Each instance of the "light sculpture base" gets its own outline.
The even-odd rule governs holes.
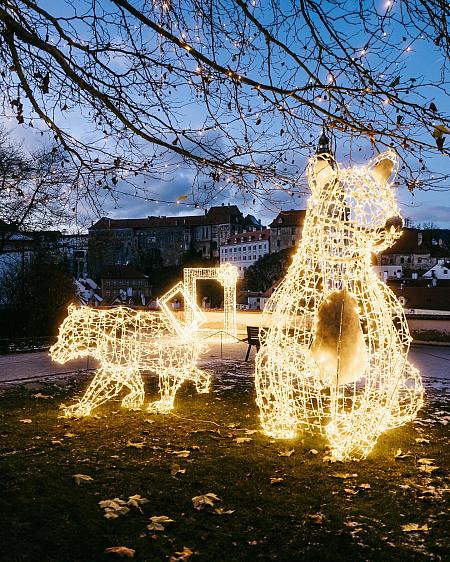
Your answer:
[[[342,460],[365,458],[384,431],[401,425],[414,418],[423,401],[423,389],[419,371],[406,360],[411,339],[402,307],[390,289],[378,279],[371,266],[371,255],[391,246],[401,234],[401,230],[388,222],[394,216],[401,223],[391,179],[398,164],[396,155],[389,150],[365,166],[344,169],[328,155],[315,156],[309,161],[308,176],[311,192],[301,241],[286,276],[268,301],[261,325],[269,327],[261,332],[261,348],[256,358],[255,382],[262,426],[266,434],[276,438],[292,438],[300,428],[311,431],[319,430],[327,436],[335,458]]]

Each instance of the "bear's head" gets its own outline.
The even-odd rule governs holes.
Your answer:
[[[397,205],[393,184],[398,167],[398,156],[392,151],[386,151],[370,161],[367,165],[343,168],[329,155],[323,154],[315,156],[310,160],[308,168],[308,179],[312,194],[310,208],[316,225],[322,224],[325,230],[342,239],[343,250],[346,255],[353,251],[355,242],[361,250],[377,253],[391,246],[400,236],[403,223]]]

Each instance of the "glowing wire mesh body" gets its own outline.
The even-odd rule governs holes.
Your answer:
[[[124,388],[130,391],[122,400],[122,406],[131,409],[138,409],[143,406],[145,395],[141,371],[151,371],[159,374],[160,400],[149,405],[148,410],[164,413],[172,409],[177,389],[187,380],[193,381],[198,392],[208,392],[210,384],[210,376],[196,367],[199,355],[206,347],[195,340],[195,327],[186,326],[182,331],[170,315],[153,311],[138,311],[124,307],[105,309],[69,306],[69,315],[60,326],[58,340],[50,349],[52,359],[61,363],[77,357],[91,356],[99,361],[100,366],[86,392],[79,402],[65,409],[65,415],[77,417],[89,415],[94,408],[118,395]],[[196,323],[200,319],[196,313]]]
[[[286,276],[268,302],[261,325],[268,328],[261,333],[262,346],[256,358],[256,388],[262,426],[267,434],[276,438],[292,438],[298,428],[324,431],[329,440],[334,456],[339,459],[362,459],[368,454],[383,431],[400,425],[414,418],[422,402],[423,391],[419,371],[407,361],[410,336],[403,310],[392,291],[378,279],[371,266],[371,255],[392,245],[402,232],[393,226],[385,228],[386,221],[395,216],[401,224],[393,190],[388,180],[397,164],[396,154],[388,152],[379,156],[366,167],[342,169],[328,155],[314,156],[309,163],[308,177],[311,190],[301,243]]]
[[[226,262],[219,267],[205,268],[184,268],[184,286],[193,304],[197,302],[197,280],[202,279],[209,279],[216,280],[224,287],[224,332],[234,338],[237,338],[236,301],[236,288],[238,276],[238,271],[236,267]],[[189,309],[187,318],[187,322],[191,320],[193,313],[193,309]]]

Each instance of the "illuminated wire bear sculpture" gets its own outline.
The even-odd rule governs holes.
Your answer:
[[[147,407],[149,411],[165,413],[173,409],[176,392],[187,379],[193,381],[199,393],[209,392],[210,375],[197,368],[198,357],[205,347],[195,336],[199,317],[195,314],[190,325],[184,326],[169,313],[167,305],[163,303],[162,314],[155,311],[139,311],[124,307],[105,309],[69,306],[68,315],[60,326],[58,340],[50,349],[52,359],[61,363],[79,357],[91,356],[99,361],[100,366],[81,400],[63,411],[67,417],[81,417],[89,415],[94,408],[118,395],[124,388],[130,391],[122,400],[122,406],[131,409],[139,409],[143,406],[145,395],[141,371],[151,371],[159,374],[160,399]]]
[[[317,429],[327,435],[334,458],[342,460],[366,458],[383,431],[396,427],[414,418],[423,401],[423,390],[419,371],[406,360],[411,339],[403,310],[392,291],[378,279],[371,265],[371,255],[390,247],[401,234],[401,221],[390,177],[395,175],[398,162],[396,154],[389,151],[378,156],[368,166],[343,169],[328,155],[316,155],[309,161],[308,178],[312,194],[309,200],[302,239],[285,278],[268,301],[261,326],[268,326],[261,331],[261,348],[256,358],[256,389],[261,421],[265,433],[275,438],[292,438],[299,428],[311,431]]]

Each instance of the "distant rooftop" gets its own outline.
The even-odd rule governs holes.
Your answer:
[[[296,210],[293,209],[285,211],[281,211],[268,227],[272,228],[281,227],[298,226],[303,225],[305,219],[306,213],[306,209],[298,209]]]

